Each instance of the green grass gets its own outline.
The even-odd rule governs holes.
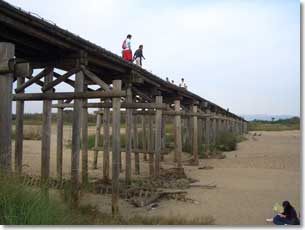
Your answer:
[[[249,131],[276,131],[295,130],[299,130],[300,128],[300,118],[296,117],[294,117],[289,119],[285,119],[274,121],[270,121],[256,120],[249,122],[248,127]]]
[[[5,225],[91,225],[157,225],[210,225],[214,223],[214,219],[210,216],[188,220],[181,217],[172,217],[168,218],[162,217],[149,217],[135,216],[128,218],[118,217],[114,219],[111,215],[99,212],[96,207],[90,206],[81,206],[76,209],[72,209],[67,206],[65,202],[62,202],[59,198],[55,199],[54,197],[54,193],[50,193],[49,199],[42,193],[40,189],[20,185],[17,177],[1,175],[0,178],[0,224]]]

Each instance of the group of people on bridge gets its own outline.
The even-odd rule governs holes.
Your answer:
[[[143,45],[139,45],[139,48],[135,51],[134,55],[132,55],[131,42],[132,35],[128,34],[126,38],[123,42],[122,47],[122,55],[123,59],[127,60],[128,61],[133,62],[135,61],[138,66],[142,66],[142,57],[145,61],[145,57],[143,55]]]

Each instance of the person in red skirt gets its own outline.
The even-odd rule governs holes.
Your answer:
[[[127,60],[128,61],[132,62],[132,57],[131,42],[132,35],[128,34],[126,39],[123,41],[122,48],[123,49],[122,53],[123,59]]]

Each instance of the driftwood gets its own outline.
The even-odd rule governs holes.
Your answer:
[[[203,167],[198,167],[199,170],[205,170],[214,169],[214,167],[212,166],[201,166]]]
[[[200,184],[191,184],[188,186],[193,187],[207,189],[212,189],[216,188],[216,186],[214,183],[213,185],[211,184],[204,185]]]

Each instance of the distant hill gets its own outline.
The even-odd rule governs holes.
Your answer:
[[[244,119],[248,121],[259,120],[272,121],[272,118],[274,118],[274,120],[284,119],[288,119],[293,117],[297,117],[294,115],[275,115],[259,114],[256,114],[252,115],[238,115],[240,116],[244,118]]]

